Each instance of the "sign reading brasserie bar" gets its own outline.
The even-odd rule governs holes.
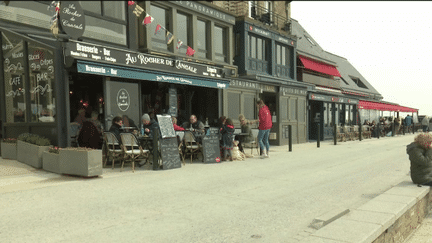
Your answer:
[[[222,78],[223,69],[218,67],[177,60],[169,58],[140,53],[133,52],[86,43],[75,42],[69,41],[66,45],[65,55],[80,59],[106,63],[123,65],[144,68],[174,72],[192,75],[197,75],[214,78]]]

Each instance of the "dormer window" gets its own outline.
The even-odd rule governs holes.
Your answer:
[[[311,43],[311,44],[315,46],[315,44],[313,40],[309,37],[307,36],[304,37]]]

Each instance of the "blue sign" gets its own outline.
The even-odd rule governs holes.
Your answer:
[[[96,74],[106,76],[126,78],[133,79],[155,81],[171,83],[193,85],[193,86],[210,87],[214,88],[225,89],[229,87],[229,81],[214,80],[200,79],[194,77],[186,76],[182,76],[159,72],[153,72],[130,68],[126,68],[122,67],[109,65],[105,64],[100,64],[89,62],[82,61],[78,60],[77,64],[77,68],[79,73],[83,73]]]

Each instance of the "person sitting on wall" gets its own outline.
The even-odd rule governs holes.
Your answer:
[[[414,142],[408,145],[406,151],[409,156],[410,164],[410,175],[412,180],[414,184],[432,186],[432,150],[431,146],[432,142],[432,134],[428,133],[421,133],[415,137]]]
[[[192,130],[195,136],[195,140],[199,143],[203,142],[202,141],[202,137],[204,136],[205,129],[204,124],[200,121],[196,119],[198,118],[194,115],[191,115],[189,119],[189,122],[184,122],[182,125],[183,128],[187,130]]]
[[[142,135],[146,135],[152,138],[153,138],[154,134],[154,130],[157,128],[159,128],[159,124],[157,123],[155,119],[151,119],[149,115],[148,114],[144,114],[142,117],[141,134]]]
[[[120,146],[122,143],[120,133],[122,132],[123,122],[122,117],[118,116],[117,116],[112,119],[112,125],[109,130],[109,132],[112,132],[116,137],[119,142]]]

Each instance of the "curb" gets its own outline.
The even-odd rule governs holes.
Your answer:
[[[402,181],[402,182],[371,200],[358,208],[353,210],[316,231],[308,237],[302,240],[302,242],[313,243],[338,243],[342,242],[365,243],[404,242],[422,221],[429,211],[432,206],[432,194],[429,186],[425,186],[419,187],[410,181]]]

